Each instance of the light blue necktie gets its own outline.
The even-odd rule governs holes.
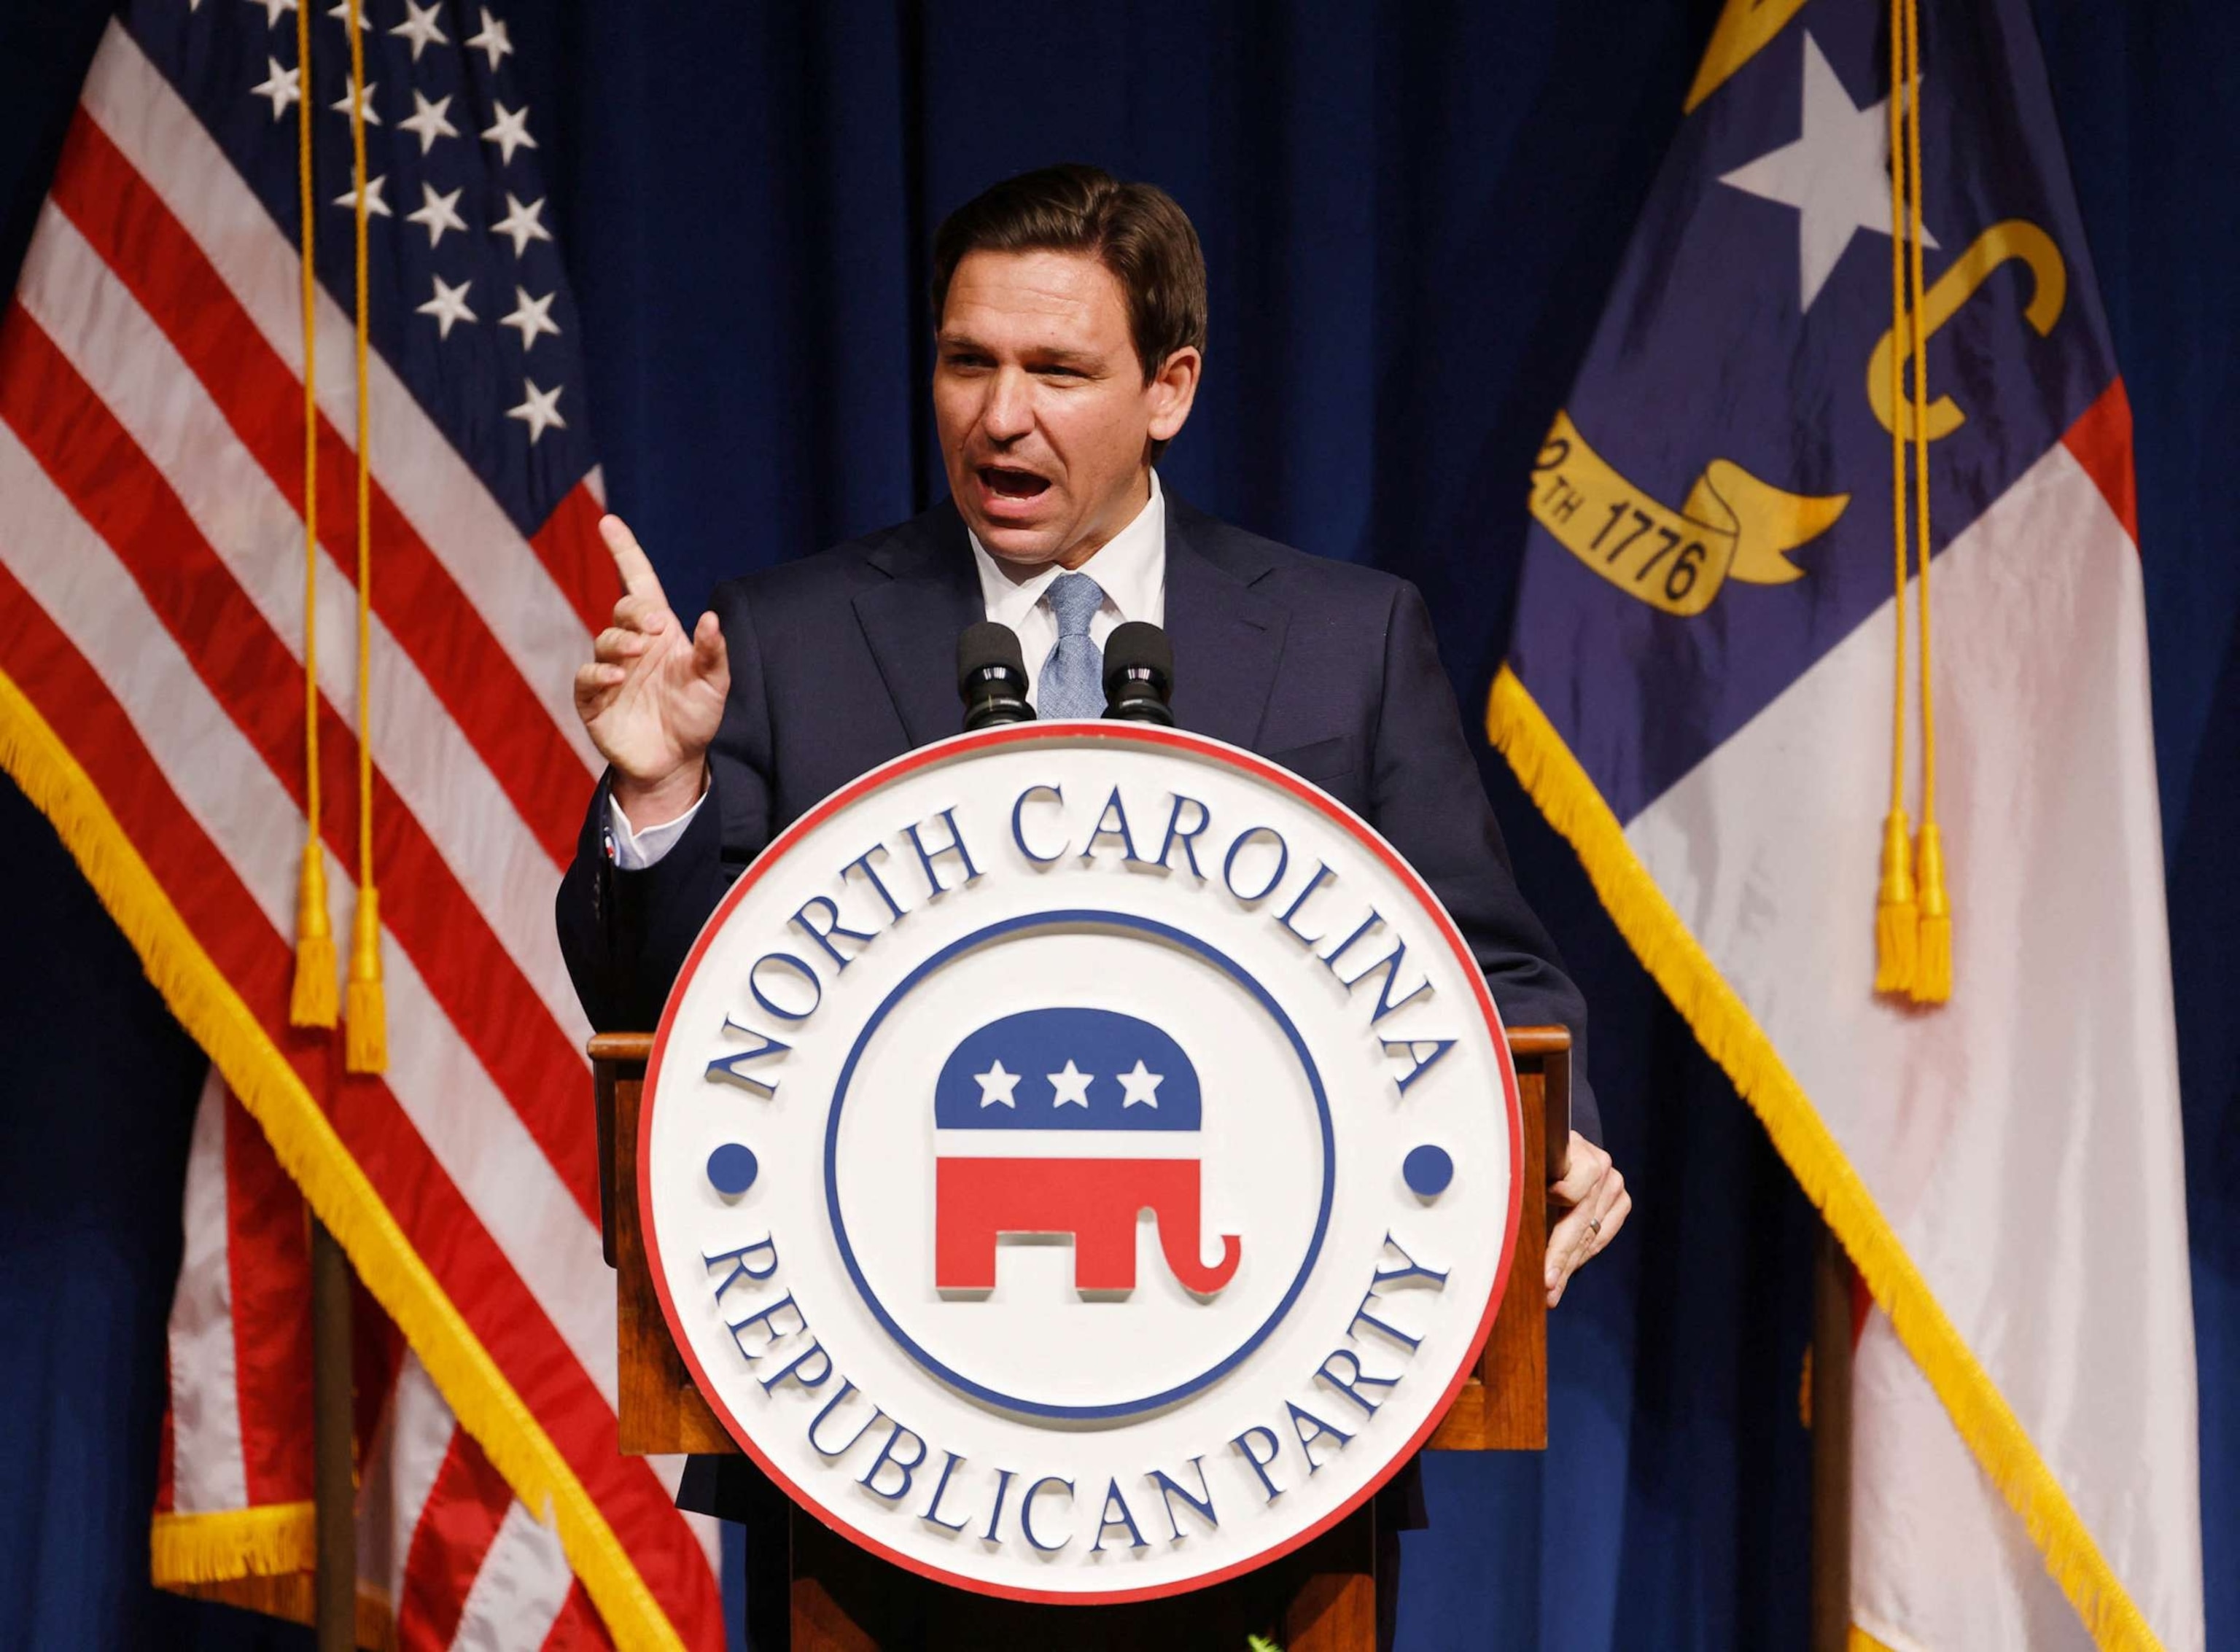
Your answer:
[[[1038,715],[1042,719],[1097,718],[1103,716],[1106,703],[1102,683],[1102,650],[1090,636],[1090,622],[1104,598],[1101,587],[1086,574],[1070,572],[1061,575],[1048,589],[1046,596],[1057,622],[1058,636],[1043,665],[1038,683]]]

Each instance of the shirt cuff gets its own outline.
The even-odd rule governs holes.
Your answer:
[[[707,798],[705,790],[683,814],[668,822],[634,829],[617,801],[609,793],[609,820],[614,863],[621,870],[643,870],[661,860],[686,829]]]

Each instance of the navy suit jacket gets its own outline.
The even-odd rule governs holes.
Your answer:
[[[1258,752],[1338,797],[1374,825],[1423,876],[1462,929],[1508,1025],[1564,1024],[1573,1032],[1573,1125],[1599,1141],[1598,1116],[1585,1077],[1585,1006],[1515,882],[1418,590],[1394,576],[1289,550],[1190,509],[1168,494],[1164,609],[1176,663],[1172,708],[1178,725]],[[733,672],[730,703],[710,756],[710,789],[693,821],[663,858],[642,871],[617,870],[604,852],[609,783],[599,784],[557,902],[562,950],[592,1025],[603,1031],[652,1029],[694,938],[732,882],[782,829],[830,793],[884,761],[962,729],[954,658],[958,632],[985,616],[977,570],[962,518],[946,501],[917,518],[816,556],[724,583],[713,596]],[[751,1562],[784,1555],[784,1501],[746,1457],[694,1457],[679,1488],[680,1506],[748,1523]],[[1396,1527],[1423,1523],[1412,1471],[1387,1487]]]
[[[1563,1023],[1573,1033],[1573,1125],[1598,1141],[1599,1118],[1586,1079],[1584,1004],[1516,883],[1437,652],[1424,601],[1410,583],[1382,571],[1304,555],[1192,510],[1168,495],[1164,609],[1176,663],[1172,708],[1178,725],[1257,752],[1333,794],[1374,825],[1423,876],[1462,929],[1508,1025]],[[697,932],[734,879],[783,829],[837,789],[883,762],[962,729],[954,663],[958,632],[985,616],[977,575],[962,518],[947,501],[914,519],[821,554],[723,583],[713,596],[733,672],[730,703],[710,756],[710,790],[693,822],[660,861],[639,872],[616,869],[604,852],[608,783],[595,796],[557,903],[560,941],[578,994],[595,1028],[650,1029]]]

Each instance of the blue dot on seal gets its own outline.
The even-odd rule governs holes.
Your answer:
[[[744,1143],[729,1142],[717,1146],[710,1156],[707,1163],[707,1175],[711,1184],[721,1193],[734,1196],[743,1194],[753,1183],[759,1173],[756,1155]]]
[[[1427,1200],[1435,1198],[1444,1191],[1451,1182],[1454,1169],[1452,1159],[1446,1150],[1436,1144],[1424,1144],[1413,1149],[1403,1161],[1403,1174],[1407,1185],[1417,1196]]]

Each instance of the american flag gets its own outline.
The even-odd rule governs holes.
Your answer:
[[[288,1025],[297,865],[305,825],[303,350],[297,123],[312,123],[317,264],[317,645],[326,879],[338,921],[351,910],[357,860],[356,428],[350,5],[313,0],[310,69],[298,61],[297,0],[130,0],[101,43],[0,338],[0,759],[56,824],[160,986],[413,1349],[397,1381],[385,1482],[423,1489],[416,1523],[458,1520],[446,1486],[488,1503],[489,1482],[437,1470],[470,1449],[508,1488],[481,1549],[447,1567],[456,1609],[503,1552],[499,1530],[548,1525],[617,1643],[717,1646],[723,1637],[710,1531],[671,1505],[677,1463],[617,1455],[612,1276],[600,1257],[584,1024],[556,945],[550,903],[598,765],[570,705],[570,677],[618,591],[595,527],[601,509],[573,309],[506,21],[491,7],[366,0],[363,26],[369,255],[372,820],[387,998],[388,1071],[345,1076],[339,1035]],[[253,1503],[254,1487],[175,1462],[173,1521]],[[188,1488],[223,1483],[244,1502],[203,1509]],[[236,1287],[261,1264],[245,1242],[229,1264]]]

